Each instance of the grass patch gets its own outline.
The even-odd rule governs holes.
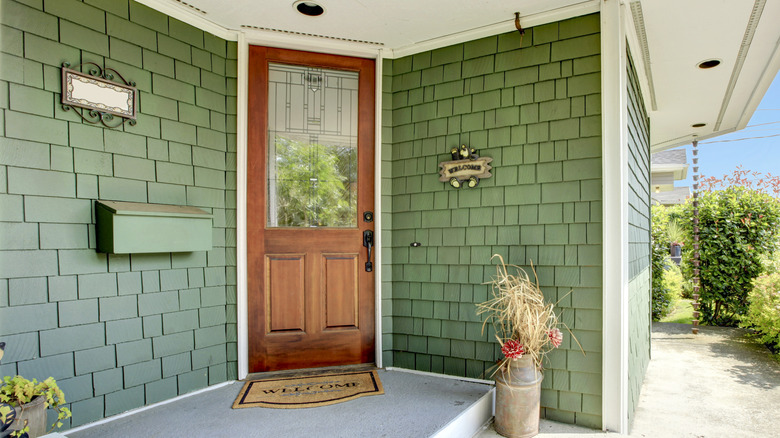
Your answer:
[[[670,313],[665,317],[661,319],[661,322],[665,322],[689,324],[692,324],[693,315],[692,300],[688,299],[677,299]]]

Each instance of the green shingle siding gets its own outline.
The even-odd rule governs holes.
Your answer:
[[[522,49],[515,33],[491,37],[383,63],[384,101],[388,106],[383,119],[382,167],[384,284],[383,301],[388,317],[383,318],[384,364],[479,378],[501,356],[490,330],[483,333],[473,304],[487,299],[489,291],[485,284],[495,272],[489,256],[500,252],[508,262],[528,267],[533,260],[543,288],[555,301],[574,289],[560,304],[564,320],[576,331],[586,351],[601,351],[601,144],[599,111],[586,112],[587,102],[600,103],[598,15],[578,18],[527,30]],[[601,359],[597,353],[583,357],[577,347],[566,343],[566,349],[551,354],[542,402],[548,417],[600,427]],[[449,159],[449,148],[462,144],[477,148],[479,154],[493,158],[493,178],[483,180],[478,188],[456,190],[438,181],[438,162]],[[423,245],[417,249],[408,245],[416,241]]]
[[[65,426],[75,426],[236,377],[235,268],[235,176],[236,52],[234,45],[140,4],[125,0],[50,1],[34,3],[2,0],[0,18],[3,46],[0,62],[0,236],[0,332],[8,346],[0,371],[5,375],[20,373],[40,380],[52,374],[66,391],[73,417]],[[214,215],[215,246],[212,251],[186,254],[108,256],[94,251],[93,200],[100,199],[193,205],[207,210]],[[82,122],[76,113],[60,109],[60,63],[104,62],[138,84],[139,93],[138,125],[107,129]]]
[[[628,53],[628,68],[627,72],[628,96],[629,168],[630,172],[628,185],[629,237],[629,336],[628,402],[629,422],[633,419],[645,373],[650,359],[651,314],[650,305],[651,286],[650,281],[650,165],[649,122],[639,86],[637,76],[630,53]]]

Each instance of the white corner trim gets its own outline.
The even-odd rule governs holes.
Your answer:
[[[495,388],[491,388],[489,392],[481,397],[479,400],[470,406],[463,412],[434,434],[431,438],[469,438],[475,436],[491,418],[494,414],[494,408]]]
[[[384,56],[388,58],[399,58],[452,45],[513,31],[515,31],[514,18],[497,23],[424,41],[420,41],[407,46],[394,49]],[[599,12],[599,0],[585,0],[579,3],[535,14],[524,16],[519,9],[521,25],[526,28],[559,21],[592,13]]]
[[[237,240],[237,337],[238,379],[244,379],[248,374],[248,295],[247,222],[247,160],[248,96],[248,44],[243,33],[238,35],[237,54],[237,118],[236,149],[237,153],[236,162],[236,184],[237,198],[236,202]]]
[[[203,16],[189,10],[185,6],[181,6],[169,0],[135,0],[135,1],[181,21],[203,30],[223,39],[231,41],[237,41],[239,32],[228,29],[209,20]]]
[[[218,389],[222,387],[236,383],[238,381],[232,380],[210,386],[166,400],[149,405],[130,410],[122,413],[73,428],[66,431],[67,434],[79,432],[96,426],[112,422],[119,419],[134,415],[141,412],[152,409],[203,393]]]
[[[382,314],[382,227],[382,195],[381,191],[382,181],[382,102],[383,80],[383,50],[379,50],[376,58],[375,71],[375,119],[374,160],[374,260],[375,283],[374,287],[375,301],[375,362],[377,367],[381,368],[383,364],[383,343]]]
[[[624,434],[628,432],[628,165],[627,138],[627,78],[626,37],[619,0],[604,0],[601,4],[601,67],[603,194],[603,306],[602,407],[602,429]]]

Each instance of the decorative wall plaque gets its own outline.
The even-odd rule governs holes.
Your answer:
[[[62,72],[62,104],[65,111],[72,109],[85,121],[94,124],[101,124],[110,128],[115,128],[129,121],[130,125],[135,125],[137,106],[137,90],[133,81],[128,82],[115,69],[103,67],[91,62],[87,62],[76,66],[88,68],[88,73],[69,68],[70,63],[63,63]],[[112,81],[116,75],[123,83]],[[119,122],[115,121],[115,116],[120,117]]]
[[[491,157],[479,157],[476,153],[475,149],[463,145],[459,148],[453,147],[451,151],[453,160],[439,163],[440,171],[440,176],[439,181],[444,182],[449,182],[452,187],[459,188],[465,186],[472,188],[479,184],[480,179],[489,178],[493,175],[489,172],[492,168],[489,163],[493,161]]]

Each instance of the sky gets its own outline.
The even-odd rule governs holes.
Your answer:
[[[746,128],[738,131],[699,142],[699,173],[704,176],[715,176],[721,179],[724,174],[731,174],[739,164],[746,170],[758,171],[764,174],[770,173],[776,176],[780,175],[780,73],[775,78],[749,122]],[[687,186],[692,187],[692,181],[693,172],[691,146],[687,145],[689,168],[687,180],[675,182],[678,187]],[[772,136],[767,138],[754,138]]]

